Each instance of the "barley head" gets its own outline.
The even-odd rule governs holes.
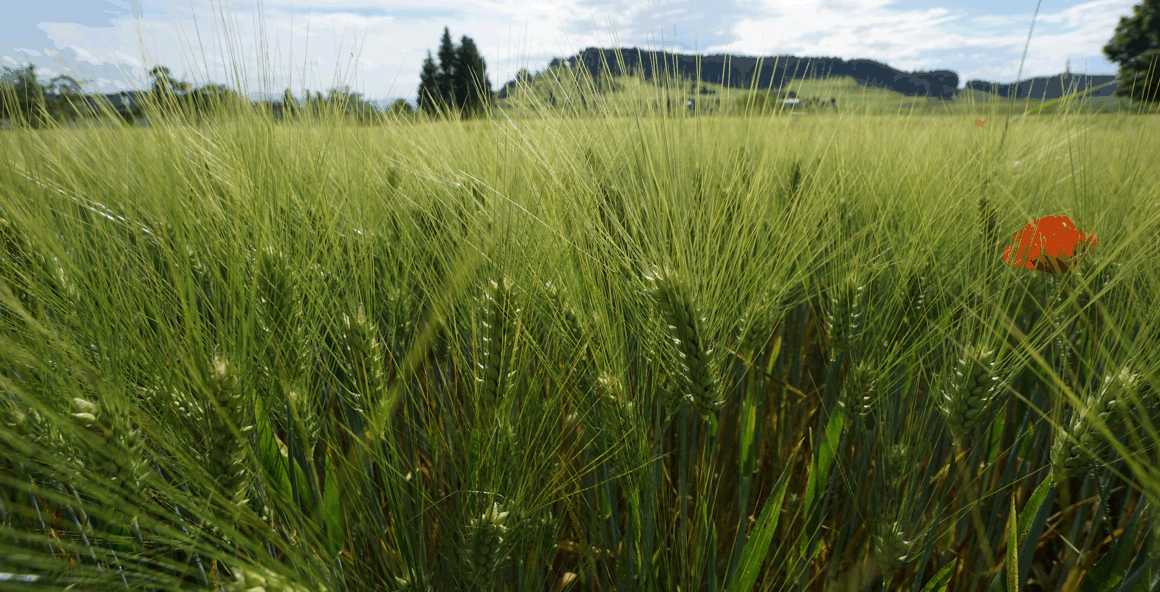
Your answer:
[[[382,343],[378,335],[378,329],[374,322],[366,316],[361,304],[352,315],[342,315],[340,346],[340,361],[350,388],[357,401],[356,407],[366,410],[368,402],[380,401],[386,388],[387,381]]]
[[[907,474],[910,473],[914,466],[913,463],[915,451],[914,447],[903,443],[898,443],[889,447],[886,453],[885,460],[885,467],[887,471],[887,479],[889,484],[893,487],[898,487]]]
[[[503,510],[501,504],[495,503],[478,518],[471,519],[468,525],[466,548],[464,554],[465,571],[476,580],[489,581],[493,578],[504,558],[501,553],[508,528],[505,524],[510,513]]]
[[[832,350],[831,355],[832,359],[837,359],[846,350],[857,341],[861,334],[862,328],[862,299],[864,287],[859,284],[850,276],[836,288],[837,293],[831,297],[830,307],[826,317],[827,332],[830,340]]]
[[[629,400],[622,381],[609,373],[605,372],[597,380],[596,387],[601,399],[603,414],[606,419],[604,423],[607,427],[605,431],[607,446],[613,447],[635,429],[637,422],[635,415],[634,403]],[[611,468],[614,473],[619,474],[625,470],[625,460],[622,448],[617,448],[611,460]]]
[[[1061,483],[1074,476],[1082,474],[1098,459],[1105,448],[1105,441],[1097,426],[1101,423],[1110,431],[1116,431],[1122,424],[1125,409],[1137,399],[1139,386],[1139,376],[1132,374],[1127,366],[1115,375],[1106,376],[1099,392],[1088,398],[1086,408],[1075,410],[1065,430],[1055,433],[1051,452],[1052,472],[1057,483]]]
[[[907,280],[907,292],[905,296],[903,324],[907,332],[922,328],[926,317],[927,300],[926,293],[926,279],[924,275],[914,270]]]
[[[672,386],[674,397],[685,393],[702,418],[707,418],[724,405],[723,394],[719,388],[713,369],[713,350],[706,348],[703,341],[703,327],[705,322],[686,286],[672,271],[658,269],[650,278],[652,285],[650,293],[664,320],[669,338],[675,345],[678,370]]]
[[[892,521],[881,521],[877,527],[873,540],[873,551],[875,559],[888,580],[907,563],[913,559],[911,552],[914,541],[906,540],[904,530],[900,522]]]
[[[298,288],[293,269],[283,254],[271,247],[258,252],[257,262],[258,274],[257,288],[259,303],[259,327],[266,340],[264,372],[268,381],[275,383],[268,386],[277,389],[279,394],[275,403],[281,404],[286,393],[304,374],[308,363],[308,345],[300,299],[295,297]]]
[[[285,578],[268,569],[254,567],[256,568],[233,568],[235,582],[232,588],[233,592],[328,592],[328,588],[324,585],[318,584],[311,586],[307,586],[291,583]]]
[[[491,280],[483,295],[481,304],[483,316],[482,359],[477,364],[478,371],[476,379],[480,386],[485,406],[492,407],[501,400],[512,379],[511,373],[512,361],[518,353],[515,342],[518,328],[517,316],[521,311],[515,306],[512,296],[512,283],[505,277],[499,281]]]
[[[766,348],[770,343],[774,329],[772,319],[772,314],[752,308],[743,315],[739,323],[741,331],[738,342],[738,351],[748,359],[754,360],[764,353]]]
[[[873,426],[875,400],[877,393],[878,372],[872,363],[860,362],[855,365],[847,379],[842,386],[839,397],[839,404],[848,421],[858,420],[868,429]]]
[[[300,437],[303,443],[303,448],[308,455],[312,454],[313,449],[318,440],[321,428],[319,418],[319,412],[317,408],[317,400],[312,391],[308,389],[294,389],[289,392],[288,396],[291,418],[300,433]]]
[[[1160,558],[1160,516],[1157,516],[1158,512],[1153,509],[1151,525],[1149,535],[1151,539],[1151,544],[1149,548],[1149,559],[1155,560]],[[1156,507],[1155,503],[1148,504],[1153,508]]]
[[[144,489],[144,481],[149,475],[148,461],[145,457],[146,449],[141,430],[133,428],[124,414],[107,412],[98,404],[83,398],[73,398],[70,403],[71,415],[77,423],[105,444],[101,449],[84,455],[90,460],[89,464],[99,474],[110,481],[111,488],[129,501],[141,499]]]
[[[412,568],[407,568],[402,576],[395,576],[396,585],[395,592],[418,592],[420,589],[420,574]],[[422,589],[429,592],[433,589],[429,585]]]
[[[959,360],[953,376],[950,390],[943,392],[942,410],[955,441],[959,442],[981,422],[989,404],[995,397],[998,391],[998,378],[995,374],[995,352],[984,347],[976,347],[967,349]]]
[[[206,466],[232,505],[239,506],[247,503],[248,486],[246,482],[247,456],[246,436],[254,427],[244,391],[238,388],[239,380],[236,367],[225,357],[214,357],[207,380],[210,395],[221,409],[221,414],[207,414],[208,424],[207,437],[210,441],[205,456]],[[235,436],[225,420],[228,416],[238,427],[241,439]]]

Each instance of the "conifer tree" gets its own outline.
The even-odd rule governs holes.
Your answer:
[[[416,103],[419,110],[429,115],[435,115],[439,102],[440,92],[438,84],[439,76],[439,70],[429,50],[420,73],[420,81]]]
[[[436,79],[441,102],[449,106],[458,105],[455,89],[458,66],[457,48],[453,44],[449,29],[445,27],[438,52],[439,64],[439,73]]]
[[[458,100],[456,105],[466,114],[473,114],[481,112],[490,101],[493,93],[491,83],[486,73],[486,64],[473,40],[469,37],[463,36],[457,52],[457,60],[458,68],[455,79],[455,95]]]

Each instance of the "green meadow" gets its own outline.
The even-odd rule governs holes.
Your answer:
[[[838,109],[787,109],[767,91],[717,88],[719,109],[688,110],[689,82],[622,78],[617,91],[598,90],[590,78],[555,79],[521,87],[479,119],[383,116],[369,126],[344,119],[341,107],[279,120],[249,104],[220,104],[217,117],[195,119],[151,103],[149,127],[106,124],[0,131],[0,590],[437,591],[800,591],[1154,591],[1160,576],[1160,475],[1157,471],[1160,359],[1160,117],[1124,107],[1127,100],[1014,101],[965,93],[953,101],[926,100],[830,79],[793,81],[798,97],[836,97]],[[1072,270],[1054,274],[1006,264],[1003,251],[1027,223],[1045,216],[1065,216],[1097,241]]]

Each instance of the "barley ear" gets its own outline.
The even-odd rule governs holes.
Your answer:
[[[478,518],[469,520],[464,561],[466,573],[479,582],[487,582],[491,580],[505,558],[500,555],[508,528],[505,524],[509,514],[499,503],[495,503]]]
[[[511,373],[512,361],[518,353],[515,344],[518,326],[516,320],[520,310],[513,303],[511,282],[505,277],[498,281],[491,280],[481,299],[481,310],[483,318],[482,354],[481,361],[477,362],[477,374],[476,379],[480,386],[484,405],[492,409],[501,400],[512,379]]]
[[[417,592],[421,589],[419,585],[421,575],[412,568],[407,568],[404,572],[402,576],[395,576],[396,587],[394,588],[395,592]],[[429,592],[432,590],[430,584],[421,590]]]
[[[959,360],[951,381],[952,385],[949,391],[943,391],[942,409],[954,440],[958,443],[980,423],[988,406],[997,394],[998,378],[995,374],[995,352],[984,347],[976,347],[967,349]]]
[[[70,403],[71,416],[85,429],[99,438],[106,445],[87,455],[95,470],[109,480],[112,490],[118,493],[118,497],[132,503],[142,499],[145,488],[144,482],[150,474],[144,440],[140,429],[132,427],[124,413],[109,412],[96,403],[83,398],[73,398]]]
[[[1160,518],[1159,514],[1156,510],[1157,505],[1154,500],[1150,500],[1149,505],[1151,509],[1152,519],[1149,535],[1151,544],[1149,548],[1148,558],[1153,560],[1160,559]]]
[[[1129,368],[1125,367],[1118,374],[1106,376],[1099,392],[1094,396],[1089,396],[1086,407],[1074,409],[1071,419],[1063,430],[1057,432],[1054,437],[1051,452],[1052,473],[1056,482],[1061,483],[1074,476],[1081,475],[1097,461],[1106,448],[1106,441],[1097,426],[1101,423],[1110,431],[1116,431],[1121,427],[1125,410],[1138,396],[1139,376],[1131,373]]]
[[[674,272],[667,270],[656,270],[650,277],[652,283],[650,294],[659,309],[667,329],[668,335],[675,345],[678,370],[673,387],[680,392],[687,393],[692,403],[701,417],[707,419],[724,405],[723,393],[719,389],[712,365],[713,350],[705,348],[703,340],[703,328],[705,320],[701,315],[690,292]]]
[[[309,587],[288,582],[285,578],[266,568],[232,567],[235,579],[235,583],[230,589],[237,592],[328,592],[326,585],[316,584]]]
[[[859,284],[850,276],[837,287],[837,293],[831,297],[830,307],[826,317],[826,327],[831,346],[831,359],[838,359],[844,351],[856,343],[861,334],[862,328],[862,299],[864,287]]]
[[[271,247],[259,251],[257,255],[257,283],[259,330],[265,342],[262,370],[267,409],[280,410],[284,408],[288,394],[305,374],[308,364],[309,346],[305,330],[301,304],[294,296],[297,291],[297,284],[294,272],[283,254]],[[281,425],[282,413],[276,412],[271,415]]]
[[[884,575],[885,580],[889,582],[893,575],[913,559],[912,550],[914,541],[907,540],[902,524],[896,521],[881,521],[875,531],[873,542],[873,555]]]
[[[382,400],[387,386],[387,381],[382,343],[378,335],[378,329],[375,323],[369,319],[361,305],[351,315],[343,314],[341,328],[341,364],[352,394],[355,398],[355,407],[364,410],[373,408],[376,403]]]
[[[907,475],[914,472],[914,465],[915,447],[902,443],[898,443],[890,446],[887,451],[885,457],[885,466],[887,473],[887,481],[893,487],[899,487]]]
[[[310,389],[294,389],[289,392],[287,397],[290,409],[291,418],[300,434],[303,444],[303,448],[308,456],[312,454],[315,445],[318,441],[321,429],[316,397]]]
[[[842,386],[839,397],[839,404],[847,420],[852,421],[856,420],[860,422],[868,429],[872,428],[874,418],[873,414],[877,390],[878,372],[874,365],[866,362],[859,362],[852,370]]]
[[[248,491],[246,479],[247,469],[247,447],[244,438],[254,428],[244,393],[239,387],[239,379],[236,368],[226,357],[214,357],[206,380],[210,395],[221,409],[221,414],[213,413],[207,415],[208,423],[207,437],[210,443],[205,454],[205,465],[216,480],[232,506],[239,507],[250,501],[246,498]],[[237,426],[242,439],[237,438],[229,427],[226,417],[230,418]]]
[[[907,281],[907,291],[905,295],[903,325],[904,333],[910,333],[924,328],[924,322],[927,317],[927,290],[925,275],[917,271],[912,271]]]
[[[772,315],[765,311],[760,311],[755,306],[743,315],[739,323],[740,332],[737,349],[740,354],[750,361],[755,360],[763,354],[771,341],[774,329],[772,319]]]
[[[592,366],[592,349],[589,343],[591,328],[588,323],[582,322],[579,314],[567,299],[565,291],[548,281],[545,285],[545,290],[554,307],[554,311],[560,315],[560,326],[558,332],[563,338],[565,344],[571,351],[564,350],[567,355],[582,354],[577,371],[577,377],[576,381],[579,392],[586,395],[591,392],[595,386],[594,368]],[[569,365],[574,362],[568,360]]]
[[[615,444],[621,441],[638,426],[633,402],[629,400],[622,381],[609,373],[605,372],[600,375],[596,382],[596,388],[601,401],[605,428],[608,433],[606,440],[610,448],[615,450],[610,460],[611,470],[616,474],[620,474],[627,469],[626,464],[626,457],[623,447]]]

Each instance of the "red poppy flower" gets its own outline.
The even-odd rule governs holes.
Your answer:
[[[981,127],[985,125],[985,120],[977,119],[976,118],[975,123],[976,125]]]
[[[1096,241],[1095,233],[1086,235],[1078,230],[1067,216],[1044,216],[1029,223],[1012,240],[1012,246],[1005,247],[1004,262],[1013,266],[1053,273],[1062,273],[1079,264],[1083,256]]]

